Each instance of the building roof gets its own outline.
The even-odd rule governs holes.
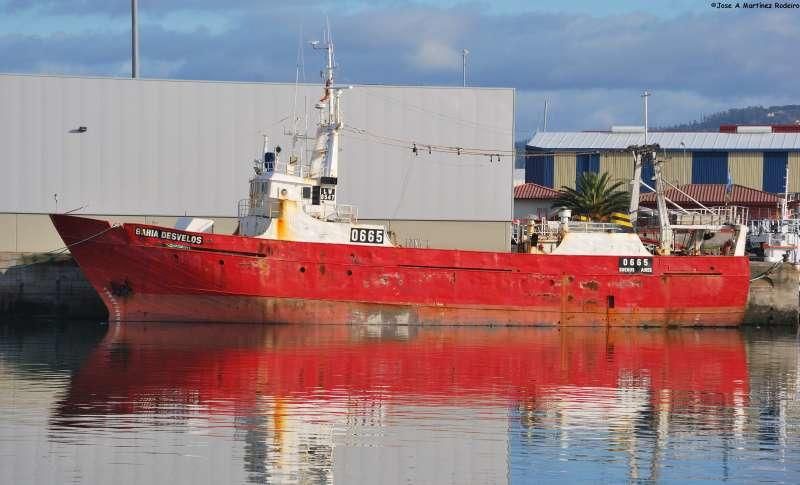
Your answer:
[[[742,150],[800,150],[800,133],[729,133],[707,132],[650,132],[648,136],[648,143],[656,143],[666,150],[719,150],[723,151]],[[623,150],[632,145],[644,143],[643,133],[617,132],[537,132],[527,144],[529,148],[557,151],[606,150]]]
[[[549,200],[557,198],[560,194],[560,192],[556,190],[534,183],[527,183],[514,187],[514,199],[528,199]]]
[[[719,131],[727,133],[743,133],[748,132],[752,133],[756,131],[762,131],[774,133],[795,133],[800,132],[800,125],[796,124],[783,124],[761,125],[722,124],[724,125],[720,125]]]
[[[726,194],[726,184],[688,184],[679,186],[681,190],[704,205],[751,205],[774,206],[779,202],[779,197],[770,193],[736,184],[732,185],[731,194]],[[678,204],[694,204],[687,196],[672,188],[668,188],[665,192],[666,197]],[[655,192],[647,192],[640,195],[640,202],[644,204],[656,204]]]

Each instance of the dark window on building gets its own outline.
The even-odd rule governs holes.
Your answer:
[[[598,173],[599,171],[600,154],[580,154],[576,156],[576,182],[583,172],[589,172]]]
[[[785,191],[786,175],[786,168],[788,161],[788,152],[764,152],[763,157],[763,171],[762,190],[767,192],[776,193],[781,193]]]
[[[548,187],[553,187],[554,179],[554,155],[531,156],[536,152],[528,152],[528,157],[526,158],[525,171],[525,183],[536,183]]]
[[[726,184],[728,181],[728,156],[727,152],[692,152],[692,183],[697,184]]]

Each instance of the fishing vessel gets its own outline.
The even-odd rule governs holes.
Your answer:
[[[784,192],[778,208],[779,218],[775,219],[759,219],[749,221],[748,242],[749,251],[765,261],[774,263],[783,262],[788,262],[796,265],[800,264],[800,221],[795,210],[789,208],[790,201],[796,209],[797,203],[796,194],[789,194],[788,190],[789,178],[789,163],[785,167]],[[796,200],[791,200],[793,195]]]
[[[337,192],[343,95],[349,87],[334,84],[333,45],[329,38],[320,47],[327,53],[323,96],[317,106],[321,115],[309,164],[291,156],[286,158],[264,138],[264,157],[256,162],[248,198],[239,202],[239,227],[234,235],[211,233],[212,221],[185,218],[174,228],[134,223],[113,225],[105,221],[64,214],[51,214],[52,221],[84,273],[104,301],[111,321],[194,321],[288,323],[323,323],[386,322],[402,324],[637,326],[737,326],[742,320],[748,295],[749,265],[744,252],[745,226],[725,225],[732,237],[725,255],[703,255],[701,249],[672,254],[673,233],[678,229],[699,235],[722,229],[724,225],[671,226],[663,208],[659,247],[653,254],[636,234],[620,224],[574,221],[568,211],[561,211],[556,244],[550,255],[401,247],[386,227],[359,223],[355,208],[337,203]],[[651,158],[659,175],[654,146],[635,148],[637,194],[642,164]],[[663,207],[663,188],[657,176],[656,187]]]

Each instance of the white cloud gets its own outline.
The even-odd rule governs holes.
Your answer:
[[[640,91],[645,88],[651,90],[651,125],[661,126],[690,121],[715,111],[748,105],[797,104],[800,100],[800,63],[793,62],[795,46],[800,45],[800,23],[796,22],[797,12],[779,11],[724,15],[711,10],[674,17],[656,17],[646,13],[600,16],[596,15],[532,12],[500,14],[463,4],[454,9],[413,4],[400,9],[392,2],[382,1],[370,8],[340,11],[330,16],[337,45],[340,81],[351,83],[460,85],[461,48],[470,48],[468,71],[471,85],[517,87],[517,129],[533,131],[540,123],[544,96],[551,98],[550,129],[604,129],[613,124],[635,124],[641,121]],[[302,24],[308,40],[325,21],[317,0],[302,0],[305,5],[285,4],[277,9],[252,0],[233,0],[233,12],[216,22],[208,11],[221,5],[211,0],[198,0],[189,3],[170,2],[142,1],[143,6],[160,12],[163,21],[141,24],[142,76],[222,80],[293,81],[298,31]],[[70,24],[63,34],[42,31],[40,26],[29,32],[13,30],[0,34],[0,71],[113,75],[128,72],[130,44],[126,28],[108,30],[94,16],[86,16],[86,25]],[[42,17],[64,15],[62,4],[54,0],[38,2],[15,0],[6,12],[6,24],[17,14],[14,8],[41,13]],[[307,50],[306,69],[309,80],[315,80],[319,58]],[[121,20],[125,8],[109,6],[106,15]],[[102,4],[99,0],[82,0],[82,10]]]
[[[409,59],[412,66],[423,69],[430,69],[451,71],[460,69],[461,63],[461,51],[454,48],[443,41],[431,39],[427,39],[420,42],[414,54]]]

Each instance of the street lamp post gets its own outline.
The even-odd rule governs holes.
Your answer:
[[[692,182],[688,179],[688,166],[686,158],[686,148],[685,143],[682,141],[679,143],[683,150],[683,155],[682,160],[684,167],[684,179],[688,185],[690,183]]]
[[[462,49],[462,86],[466,87],[466,81],[467,55],[470,53],[469,50],[465,48],[466,49]]]
[[[131,64],[132,70],[131,74],[132,78],[139,78],[139,64],[138,59],[139,55],[138,36],[138,0],[131,0],[131,53],[132,57]]]

